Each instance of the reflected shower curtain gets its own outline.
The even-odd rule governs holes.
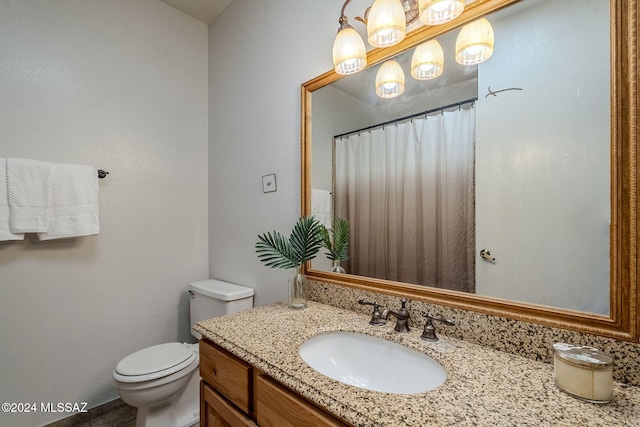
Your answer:
[[[350,256],[347,266],[347,272],[358,275],[475,293],[474,264],[475,237],[474,158],[475,130],[475,111],[470,108],[393,125],[336,140],[336,215],[350,221]]]

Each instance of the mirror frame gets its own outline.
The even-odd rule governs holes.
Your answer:
[[[640,326],[638,298],[639,294],[637,267],[640,257],[637,246],[638,234],[638,151],[638,29],[640,20],[637,0],[610,0],[611,20],[611,212],[610,241],[610,315],[608,316],[476,295],[372,278],[312,270],[307,262],[303,270],[309,279],[347,287],[387,294],[465,310],[629,341],[637,341]],[[451,22],[435,27],[424,26],[412,31],[400,44],[387,48],[370,50],[367,55],[368,67],[373,66],[421,43],[487,14],[519,2],[521,0],[477,0],[467,6],[463,14]],[[341,78],[335,71],[331,70],[301,85],[301,215],[311,215],[311,143],[312,111],[311,96],[313,92]]]

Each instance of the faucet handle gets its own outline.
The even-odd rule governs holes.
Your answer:
[[[374,307],[374,309],[379,308],[379,306],[377,302],[370,302],[363,299],[362,299],[357,302],[361,305],[370,305]]]
[[[403,297],[400,301],[401,303],[401,307],[397,312],[397,314],[399,314],[404,317],[409,318],[410,314],[406,307],[406,304],[412,300],[408,300]]]
[[[452,321],[447,319],[441,318],[436,318],[430,315],[423,315],[423,317],[427,318],[429,321],[429,319],[441,322],[442,323],[449,326],[455,326],[455,323]]]
[[[374,307],[371,319],[369,322],[370,325],[377,326],[381,326],[386,324],[386,320],[382,318],[382,314],[379,309],[380,305],[376,302],[370,302],[362,299],[357,302],[361,305],[371,305]]]
[[[422,334],[420,338],[424,340],[434,342],[439,340],[436,334],[435,326],[433,325],[433,321],[438,321],[446,325],[453,326],[456,324],[449,320],[442,318],[435,318],[430,315],[423,315],[427,320]]]

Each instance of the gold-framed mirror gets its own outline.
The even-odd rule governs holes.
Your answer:
[[[609,309],[603,314],[490,296],[485,296],[351,274],[340,274],[313,268],[313,264],[304,266],[308,278],[338,285],[405,297],[416,300],[504,317],[626,340],[635,341],[639,335],[637,266],[639,257],[637,248],[638,226],[637,124],[638,108],[637,88],[638,84],[638,6],[636,0],[612,0],[608,3],[610,14],[610,128],[610,213],[608,270],[609,274]],[[450,22],[439,26],[421,27],[409,33],[400,44],[387,48],[370,50],[367,55],[368,67],[373,67],[426,41],[440,36],[480,17],[496,12],[503,11],[517,3],[525,3],[529,0],[477,0],[469,3],[462,15]],[[303,84],[301,90],[301,215],[311,215],[312,159],[312,134],[313,124],[312,103],[313,93],[337,81],[343,77],[331,70]],[[570,292],[580,292],[579,288]]]

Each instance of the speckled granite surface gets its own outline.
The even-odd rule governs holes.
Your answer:
[[[521,321],[416,301],[412,301],[406,305],[411,314],[410,326],[422,328],[425,321],[422,314],[431,314],[453,320],[457,324],[453,327],[437,325],[438,329],[444,332],[451,337],[540,361],[551,363],[553,356],[552,347],[555,342],[565,342],[599,348],[614,357],[614,380],[640,387],[640,343],[621,341],[610,338],[529,323]],[[362,299],[378,302],[381,306],[395,308],[399,307],[399,301],[397,297],[309,280],[309,299],[325,304],[365,314],[369,312],[370,308],[358,305],[357,300]]]
[[[487,347],[446,337],[441,327],[439,343],[429,343],[419,339],[421,330],[414,328],[408,335],[393,332],[393,321],[382,327],[368,326],[369,316],[310,301],[309,307],[301,311],[290,310],[285,304],[275,304],[200,322],[194,328],[204,336],[346,421],[356,426],[420,427],[433,426],[640,426],[640,388],[615,382],[613,402],[603,405],[592,404],[575,399],[558,390],[554,385],[552,365],[503,352]],[[448,372],[448,380],[434,391],[414,395],[399,395],[367,391],[335,381],[313,370],[299,356],[298,349],[307,338],[330,331],[353,331],[381,337],[424,352],[440,362]],[[381,369],[388,369],[393,376],[393,368],[381,360]]]

